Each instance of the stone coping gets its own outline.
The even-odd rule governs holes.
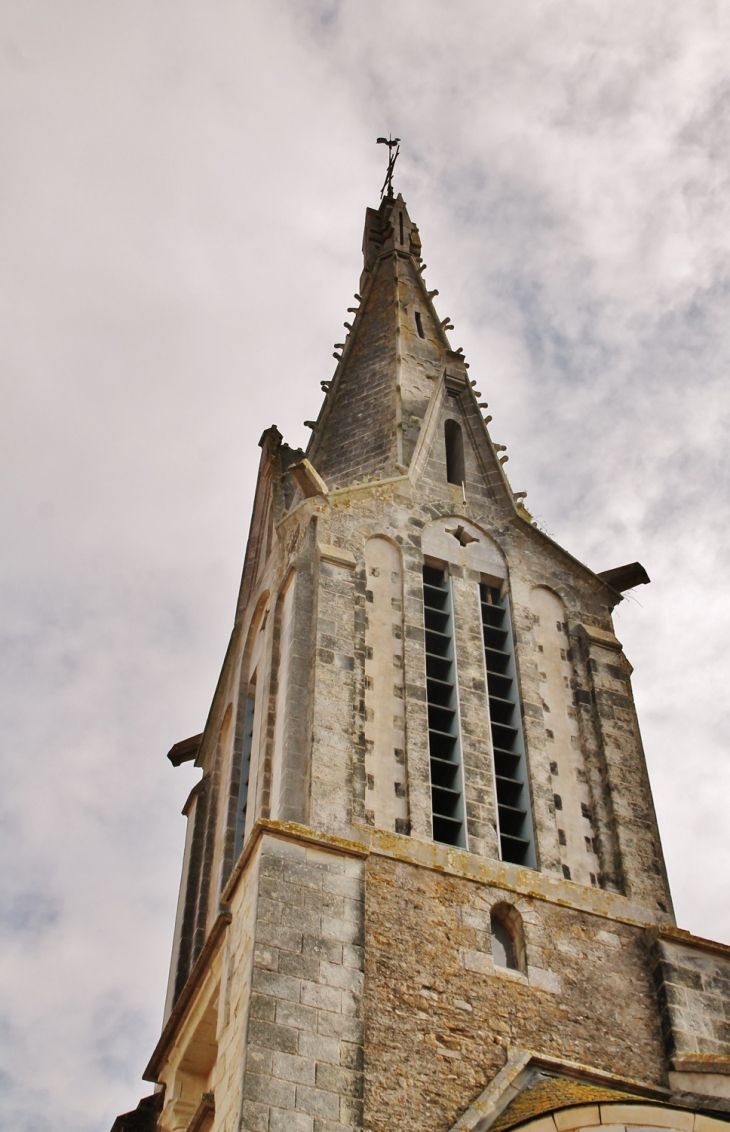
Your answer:
[[[730,1076],[730,1055],[690,1053],[674,1055],[671,1060],[671,1066],[673,1070],[680,1072],[724,1074]]]
[[[504,889],[518,896],[532,897],[623,923],[658,929],[662,935],[672,925],[671,916],[636,904],[619,894],[580,885],[559,877],[495,860],[487,859],[453,847],[373,828],[354,823],[352,839],[322,832],[298,823],[259,819],[254,826],[222,895],[222,903],[229,903],[256,844],[264,833],[317,846],[353,856],[367,857],[372,854],[386,857],[453,876]],[[681,939],[693,943],[694,937],[682,931]]]
[[[656,934],[656,938],[673,942],[680,945],[684,944],[692,948],[698,949],[721,955],[726,958],[730,958],[730,945],[696,936],[684,929],[679,928],[673,925],[663,926]]]

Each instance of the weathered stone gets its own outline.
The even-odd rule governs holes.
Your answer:
[[[580,1079],[647,1097],[645,1126],[719,1132],[694,1121],[697,1109],[730,1105],[724,1058],[730,1057],[730,951],[676,931],[625,656],[611,624],[618,591],[547,538],[514,495],[484,421],[462,355],[452,351],[422,278],[420,238],[400,197],[367,212],[360,304],[306,453],[288,447],[274,426],[266,431],[233,634],[205,729],[190,745],[204,776],[186,805],[189,828],[164,1032],[147,1074],[165,1087],[160,1132],[444,1132],[487,1127],[530,1058],[543,1059],[541,1080]],[[534,1114],[529,1132],[629,1127],[640,1106],[613,1106],[590,1095],[577,1124],[576,1102]],[[442,572],[447,613],[424,613],[424,564]],[[495,601],[504,612],[501,644],[481,623],[494,614]],[[664,1104],[672,1079],[684,1087],[681,1111]],[[440,647],[450,666],[447,675],[433,663]],[[510,728],[525,744],[510,747]]]

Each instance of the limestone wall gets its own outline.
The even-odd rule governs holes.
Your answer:
[[[372,854],[367,862],[365,920],[365,1128],[373,1132],[389,1132],[395,1126],[402,1132],[444,1132],[505,1063],[507,1046],[520,1046],[658,1085],[667,1084],[667,1068],[651,974],[652,962],[643,927],[619,922],[546,901],[517,896],[494,885],[484,885]],[[489,908],[504,899],[515,904],[523,919],[527,957],[525,974],[495,967],[490,953]]]

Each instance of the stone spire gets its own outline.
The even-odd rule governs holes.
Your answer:
[[[360,280],[359,307],[350,309],[354,316],[341,349],[338,365],[313,432],[307,456],[330,486],[345,486],[364,478],[388,478],[403,474],[410,466],[424,416],[434,393],[434,382],[441,375],[447,362],[466,380],[462,356],[451,351],[445,328],[449,321],[440,322],[432,301],[437,292],[428,292],[424,283],[420,236],[400,193],[397,198],[384,198],[379,209],[367,209],[363,242],[364,267]]]
[[[164,1026],[144,1075],[157,1091],[115,1122],[113,1132],[467,1132],[593,1132],[597,1127],[684,1132],[727,1132],[730,1113],[730,950],[676,929],[630,682],[631,670],[610,615],[623,590],[648,579],[637,562],[596,575],[538,528],[512,493],[460,351],[453,352],[422,280],[420,239],[400,195],[367,212],[359,303],[306,455],[288,446],[275,426],[265,430],[242,587],[230,642],[204,729],[170,750],[173,766],[193,759],[202,772],[184,808],[188,824]]]

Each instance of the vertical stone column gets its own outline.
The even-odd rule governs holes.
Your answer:
[[[243,1088],[241,1132],[357,1132],[362,1127],[363,975],[363,934],[364,860],[265,835],[262,844],[251,997]]]
[[[590,700],[604,760],[615,823],[615,833],[620,855],[623,891],[635,901],[671,914],[672,908],[662,851],[634,703],[629,682],[630,667],[614,635],[589,626],[581,626],[579,634],[588,664],[590,689],[577,691],[577,701]]]
[[[479,584],[481,579],[479,573],[451,565],[450,569],[453,599],[455,638],[460,709],[462,757],[469,851],[490,858],[499,859],[499,850],[497,842],[495,788],[490,735],[489,712],[485,671]]]
[[[316,652],[313,693],[311,795],[310,823],[319,829],[348,836],[351,828],[353,784],[353,751],[355,739],[354,685],[355,561],[352,553],[324,545],[321,549],[317,593]]]
[[[386,538],[376,536],[368,540],[365,547],[366,595],[364,722],[366,787],[365,798],[365,816],[368,823],[384,829],[406,834],[410,832],[407,792],[403,654],[402,570],[400,553],[396,545]]]

